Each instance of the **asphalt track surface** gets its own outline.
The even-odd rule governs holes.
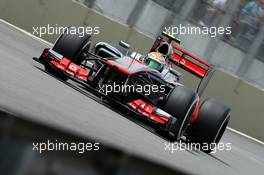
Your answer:
[[[110,144],[127,152],[160,163],[189,174],[212,174],[217,175],[221,174],[244,175],[252,174],[255,175],[264,173],[264,146],[230,131],[226,132],[222,140],[223,143],[231,143],[232,151],[222,151],[209,155],[199,151],[192,151],[188,150],[171,152],[165,150],[165,140],[151,132],[140,124],[134,122],[103,105],[99,103],[89,95],[64,83],[49,75],[43,71],[43,66],[32,60],[32,57],[38,56],[47,45],[1,22],[0,23],[0,108],[16,113],[22,114],[32,121],[38,122],[52,127],[66,130],[76,134],[98,140],[106,144]]]

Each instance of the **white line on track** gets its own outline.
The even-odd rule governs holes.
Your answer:
[[[53,44],[43,39],[36,36],[29,32],[25,31],[25,30],[18,27],[2,19],[0,19],[0,23],[1,22],[8,25],[17,30],[35,39],[36,40],[41,42],[47,45],[52,46]],[[227,127],[228,131],[229,129],[230,131],[240,135],[244,137],[254,141],[260,144],[264,145],[264,142],[261,141],[246,134],[241,132],[229,127]]]
[[[228,131],[229,129],[230,131],[240,135],[251,140],[260,144],[264,145],[264,142],[261,141],[246,134],[241,132],[229,127],[227,127]]]
[[[36,36],[29,32],[25,31],[25,30],[18,27],[2,19],[0,19],[0,23],[1,22],[8,25],[9,26],[10,26],[15,29],[18,30],[18,31],[23,33],[35,39],[36,40],[41,42],[47,45],[52,46],[53,44],[43,39]]]

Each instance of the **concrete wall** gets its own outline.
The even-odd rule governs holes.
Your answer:
[[[211,96],[216,98],[224,102],[229,105],[232,109],[232,118],[229,126],[235,129],[243,132],[247,134],[263,141],[264,139],[264,132],[263,128],[264,118],[263,112],[264,96],[264,92],[261,90],[245,82],[222,71],[217,71],[208,86],[205,96]]]
[[[0,0],[0,18],[1,18],[13,24],[30,32],[33,32],[32,27],[50,24],[57,24],[63,26],[68,26],[73,25],[80,26],[84,25],[95,26],[100,26],[101,34],[94,37],[95,41],[118,41],[122,39],[131,43],[135,47],[133,47],[141,52],[147,52],[152,44],[154,39],[139,32],[134,29],[129,28],[125,25],[97,13],[79,4],[75,3],[70,0],[22,0],[18,1],[12,0]],[[244,82],[235,77],[221,71],[217,71],[216,74],[210,83],[205,96],[212,96],[222,101],[231,106],[233,110],[230,127],[240,131],[264,141],[264,130],[262,125],[264,122],[264,118],[262,109],[264,102],[264,93],[263,91]],[[238,50],[227,54],[225,51],[228,46],[224,44],[216,48],[222,53],[220,57],[225,57],[230,56],[233,65],[238,64],[240,60],[234,58],[229,54],[242,55]],[[44,36],[45,39],[51,42],[55,42],[56,36]],[[191,44],[192,38],[185,38],[186,42],[183,42],[183,45],[188,48],[189,44]],[[192,83],[192,79],[186,76],[184,81],[189,84]],[[198,45],[196,46],[192,45],[193,49],[200,50]],[[257,67],[260,65],[256,63],[257,64],[251,65]],[[216,54],[215,59],[219,58]],[[252,78],[255,74],[251,74]]]

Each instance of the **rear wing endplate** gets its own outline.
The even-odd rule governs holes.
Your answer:
[[[172,45],[173,51],[173,53],[171,57],[171,61],[179,67],[195,75],[200,78],[206,77],[205,76],[208,70],[212,69],[213,66],[208,63],[207,62],[188,52],[176,45]]]

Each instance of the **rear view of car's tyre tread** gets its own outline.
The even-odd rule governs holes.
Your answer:
[[[200,111],[200,113],[198,119],[189,127],[187,132],[187,136],[190,142],[198,143],[202,145],[206,144],[211,146],[209,149],[203,149],[201,150],[209,154],[212,150],[212,145],[213,143],[214,145],[218,144],[226,128],[230,118],[230,115],[231,109],[225,105],[211,98],[210,98],[206,100],[205,100],[201,106]]]

